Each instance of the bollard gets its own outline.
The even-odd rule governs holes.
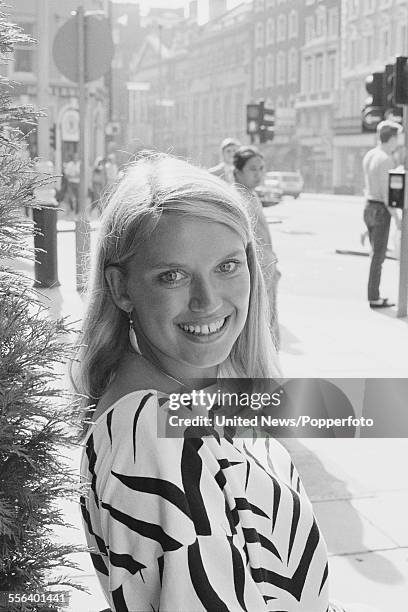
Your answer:
[[[34,194],[36,201],[51,208],[33,209],[33,216],[36,232],[34,236],[35,260],[35,276],[34,287],[39,288],[51,288],[60,286],[58,278],[57,237],[57,203],[55,199],[55,189],[52,183],[35,190]],[[39,173],[44,174],[53,175],[53,164],[49,161],[38,161],[36,167]]]

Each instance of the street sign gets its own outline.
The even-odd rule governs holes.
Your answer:
[[[368,131],[376,131],[377,126],[383,119],[383,108],[381,107],[370,106],[362,110],[362,124],[363,130]]]
[[[85,82],[97,80],[109,70],[113,56],[114,50],[111,32],[108,19],[103,15],[90,14],[85,16],[84,24],[85,32]],[[74,82],[79,82],[78,33],[77,14],[63,24],[55,36],[53,46],[53,56],[56,66],[63,75]]]

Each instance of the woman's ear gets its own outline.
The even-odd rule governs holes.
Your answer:
[[[132,311],[133,306],[128,294],[127,287],[127,281],[125,273],[119,266],[112,265],[105,268],[105,278],[110,290],[112,298],[117,307],[126,312]]]

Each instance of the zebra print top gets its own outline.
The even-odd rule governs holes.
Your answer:
[[[326,547],[315,520],[310,502],[287,452],[277,441],[270,439],[234,439],[209,433],[200,438],[157,438],[157,419],[165,418],[167,396],[154,390],[132,392],[121,398],[93,423],[86,439],[81,465],[81,477],[86,486],[81,501],[83,521],[94,567],[111,608],[117,612],[325,612],[328,608],[328,571]]]

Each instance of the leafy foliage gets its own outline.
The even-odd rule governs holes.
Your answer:
[[[81,548],[57,543],[52,528],[65,523],[57,500],[78,495],[76,480],[63,456],[64,449],[71,448],[77,434],[76,424],[79,417],[76,399],[63,389],[61,378],[66,360],[72,356],[68,337],[72,331],[66,320],[52,321],[38,293],[32,287],[32,282],[16,269],[16,259],[34,259],[30,242],[34,230],[32,222],[24,213],[25,209],[39,206],[34,199],[35,190],[49,180],[37,174],[34,163],[25,154],[25,140],[18,127],[22,122],[32,126],[38,115],[33,108],[15,106],[12,100],[12,85],[2,76],[0,96],[0,420],[0,591],[41,591],[51,584],[72,585],[71,578],[57,574],[63,568],[77,568],[69,555]],[[8,22],[4,14],[0,12],[0,56],[4,62],[14,45],[30,41],[21,30]],[[41,605],[9,604],[0,603],[0,610],[42,610]]]

